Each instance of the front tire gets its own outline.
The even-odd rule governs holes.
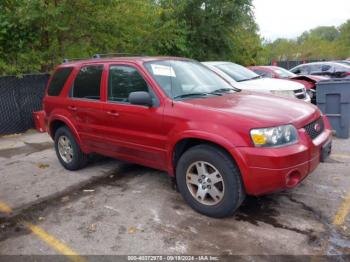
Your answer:
[[[185,200],[192,208],[198,212],[211,217],[220,218],[233,215],[245,198],[245,194],[239,170],[234,162],[225,151],[212,145],[203,144],[191,148],[182,155],[178,162],[176,170],[176,178],[178,187],[181,194]]]
[[[78,170],[86,166],[88,161],[88,155],[82,152],[81,149],[71,131],[67,127],[63,126],[58,129],[55,134],[54,138],[55,148],[56,154],[59,160],[63,167],[71,171]]]

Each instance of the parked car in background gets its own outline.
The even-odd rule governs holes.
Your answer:
[[[328,79],[328,77],[321,76],[307,75],[297,75],[281,67],[273,66],[250,66],[249,69],[262,76],[263,77],[282,79],[284,79],[292,81],[297,82],[304,85],[309,96],[310,96],[312,103],[316,104],[316,84],[320,81]]]
[[[246,195],[261,195],[295,187],[315,169],[330,154],[332,137],[331,128],[326,116],[322,115],[319,109],[311,104],[295,99],[289,99],[253,92],[240,92],[212,71],[198,62],[183,58],[161,57],[120,57],[118,58],[101,58],[68,62],[58,66],[49,81],[43,102],[49,133],[53,139],[57,156],[61,164],[68,170],[78,170],[87,165],[89,153],[97,153],[165,171],[174,179],[180,192],[187,203],[198,212],[214,217],[222,217],[230,215],[240,206]]]
[[[349,77],[350,75],[350,66],[337,62],[315,62],[313,63],[301,64],[291,69],[290,71],[298,75],[316,75],[329,77],[334,78],[340,78]]]
[[[284,97],[295,98],[310,102],[311,100],[309,96],[306,91],[306,88],[302,84],[294,82],[281,79],[274,79],[264,78],[250,70],[240,65],[230,62],[203,62],[203,64],[207,66],[227,81],[233,86],[243,90],[248,90],[260,92],[269,93],[279,96]]]

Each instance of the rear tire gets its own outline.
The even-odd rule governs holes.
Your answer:
[[[71,171],[78,170],[86,166],[88,161],[88,154],[83,153],[75,138],[71,132],[68,127],[64,126],[58,129],[55,134],[54,139],[55,148],[56,154],[60,162],[64,168]]]
[[[245,198],[245,192],[243,187],[240,173],[236,165],[229,155],[223,150],[214,146],[206,144],[202,144],[193,147],[186,151],[180,158],[177,164],[176,173],[176,179],[179,190],[184,199],[192,208],[198,212],[211,217],[220,218],[233,215]]]

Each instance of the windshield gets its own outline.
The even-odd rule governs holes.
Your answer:
[[[174,99],[181,98],[199,96],[205,96],[218,95],[219,93],[235,91],[233,87],[210,70],[198,62],[190,60],[160,60],[158,61],[146,62],[145,66],[148,71],[167,95],[169,97]]]
[[[254,72],[240,65],[232,63],[224,63],[226,64],[213,65],[228,75],[236,81],[239,82],[260,78],[260,76]]]
[[[275,73],[279,75],[281,78],[285,78],[294,77],[297,75],[283,68],[277,67],[273,69]]]

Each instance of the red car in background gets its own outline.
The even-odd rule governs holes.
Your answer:
[[[275,66],[250,66],[249,69],[260,75],[264,77],[272,78],[285,79],[293,81],[300,83],[304,85],[311,99],[312,103],[316,104],[316,83],[327,78],[322,76],[308,75],[297,75],[283,68]]]

